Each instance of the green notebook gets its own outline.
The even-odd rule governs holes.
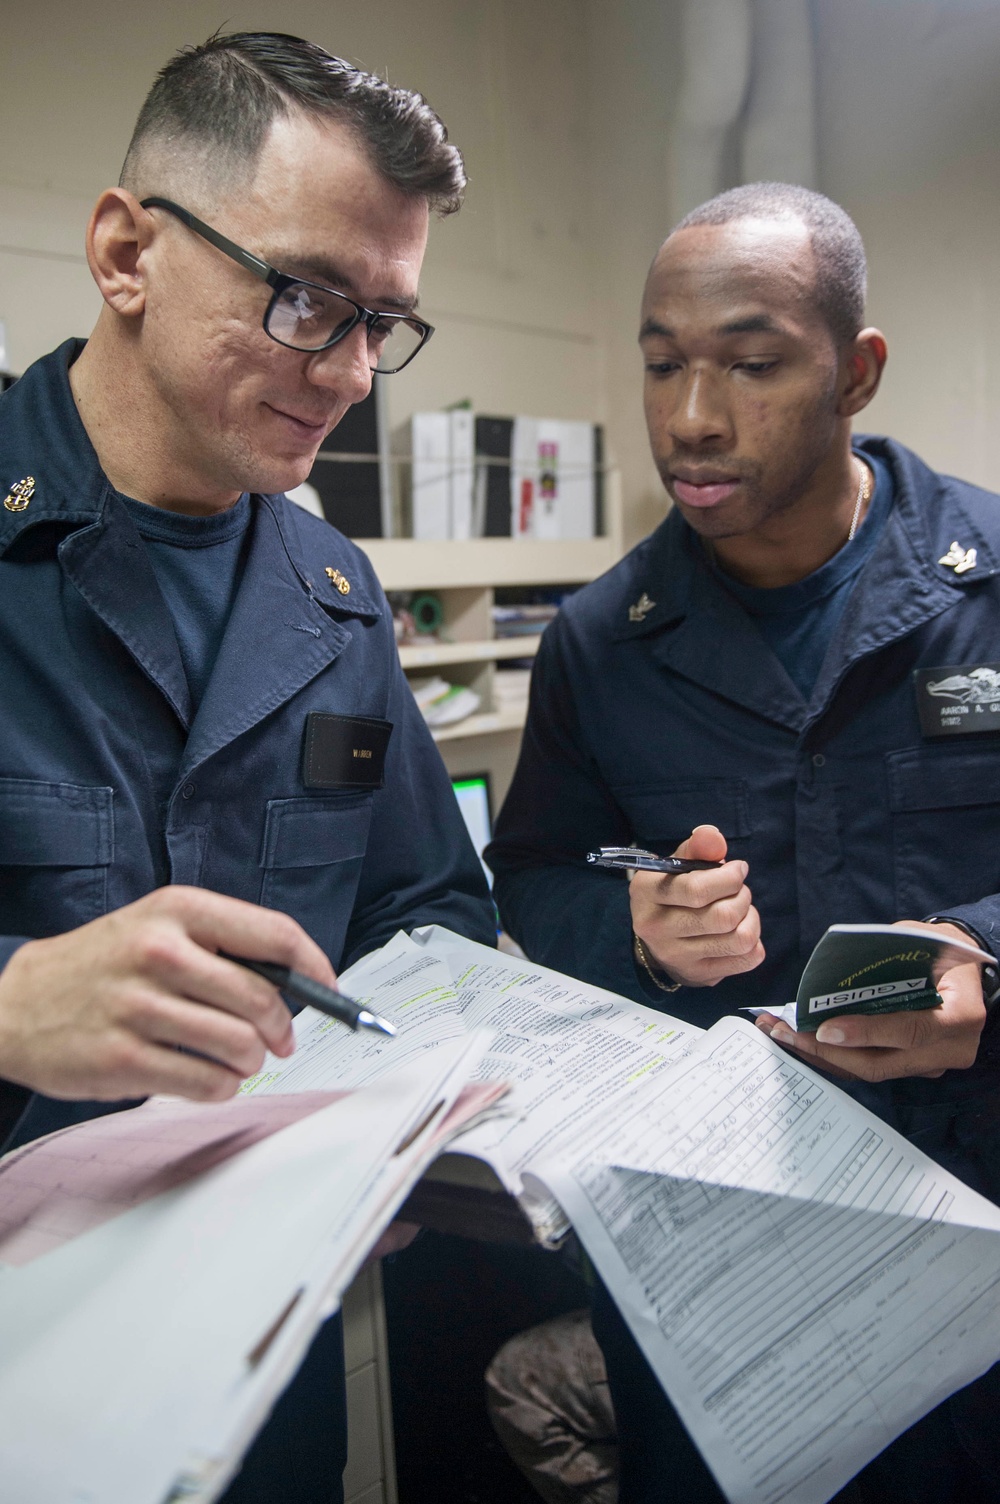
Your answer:
[[[798,1030],[815,1031],[826,1020],[844,1014],[879,1014],[936,1007],[942,1002],[936,983],[949,967],[968,961],[997,965],[997,960],[971,942],[960,942],[916,928],[878,924],[842,924],[831,926],[819,940],[802,974],[794,1003],[781,1008],[747,1010],[755,1013],[770,1012]]]

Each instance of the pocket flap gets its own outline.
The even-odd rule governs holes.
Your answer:
[[[268,800],[261,866],[270,868],[323,866],[336,862],[363,857],[366,849],[372,809],[372,793],[362,795],[322,799],[296,798]]]
[[[614,791],[616,799],[631,821],[635,838],[657,843],[678,842],[689,835],[698,824],[715,824],[727,839],[746,836],[751,833],[748,786],[743,780],[713,779],[666,780],[656,784],[618,786]]]
[[[109,865],[113,859],[113,789],[4,777],[0,781],[0,865],[22,866],[89,867]]]
[[[1000,748],[987,751],[942,751],[937,754],[914,749],[887,754],[886,760],[891,810],[898,812],[994,805],[1000,803]]]

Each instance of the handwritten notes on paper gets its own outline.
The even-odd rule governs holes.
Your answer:
[[[684,1061],[644,1089],[630,1113],[557,1162],[533,1167],[540,1180],[558,1198],[724,1492],[736,1504],[822,1504],[904,1429],[1000,1358],[1000,1210],[969,1190],[829,1083],[788,1057],[745,1022],[725,1019],[702,1038]]]
[[[395,1063],[413,1060],[442,1041],[482,1029],[492,1030],[493,1040],[479,1067],[477,1079],[512,1084],[501,1111],[460,1137],[453,1146],[486,1161],[521,1203],[541,1241],[558,1241],[568,1230],[567,1220],[550,1196],[525,1195],[521,1171],[563,1137],[597,1118],[603,1122],[636,1093],[644,1079],[666,1069],[702,1031],[608,992],[492,950],[435,927],[408,937],[402,934],[340,978],[345,989],[395,1024],[400,1034],[392,1041],[352,1035],[309,1011],[295,1019],[297,1052],[285,1061],[269,1057],[261,1074],[244,1085],[246,1094],[354,1087],[378,1079]]]

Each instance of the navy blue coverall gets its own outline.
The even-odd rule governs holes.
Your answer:
[[[0,484],[23,509],[0,508],[0,967],[22,940],[60,934],[168,883],[192,884],[289,913],[316,940],[339,971],[404,928],[438,922],[485,944],[496,943],[492,905],[446,773],[402,675],[386,599],[364,554],[334,529],[279,496],[257,496],[243,575],[208,688],[193,707],[171,618],[131,515],[107,480],[75,408],[67,371],[81,346],[72,340],[33,366],[0,400]],[[303,765],[306,716],[313,711],[392,722],[383,787],[359,792],[305,787]],[[0,1087],[0,1110],[19,1141],[107,1109],[106,1104],[57,1103]],[[336,1441],[337,1425],[300,1395],[293,1423],[300,1431],[260,1496],[296,1500],[295,1479],[307,1466],[302,1448],[321,1429]],[[304,1478],[302,1499],[337,1497],[335,1477],[318,1496]],[[351,591],[342,594],[326,568],[348,579]]]
[[[746,613],[712,572],[698,539],[677,511],[612,570],[569,600],[544,636],[533,675],[529,718],[517,771],[488,853],[502,922],[531,958],[706,1026],[741,1006],[781,1004],[793,998],[803,963],[828,924],[951,915],[968,923],[992,949],[1000,940],[1000,897],[1000,856],[1000,701],[956,715],[959,734],[922,735],[915,670],[946,669],[933,682],[1000,663],[1000,497],[935,472],[894,442],[871,437],[857,447],[881,458],[892,470],[896,501],[836,629],[811,697],[805,700]],[[760,968],[707,989],[684,988],[667,997],[644,981],[633,960],[627,887],[622,875],[586,868],[584,854],[600,845],[631,842],[667,854],[700,823],[715,823],[727,838],[730,856],[746,859],[767,955]],[[1000,1030],[989,1022],[972,1069],[851,1090],[854,1095],[977,1189],[1000,1202]],[[663,1420],[668,1405],[616,1314],[599,1301],[594,1322],[606,1349],[623,1441],[622,1501],[721,1498],[697,1457],[688,1478],[676,1449],[687,1443]],[[938,1479],[935,1501],[950,1497]],[[1000,1455],[988,1463],[1000,1480]]]

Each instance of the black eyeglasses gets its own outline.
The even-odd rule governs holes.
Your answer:
[[[392,374],[404,369],[435,332],[432,326],[410,315],[370,310],[331,288],[283,274],[258,257],[245,250],[172,201],[155,196],[142,200],[142,208],[162,208],[274,290],[263,317],[264,332],[278,344],[303,352],[316,352],[340,343],[361,321],[365,324],[370,368],[381,374]]]

